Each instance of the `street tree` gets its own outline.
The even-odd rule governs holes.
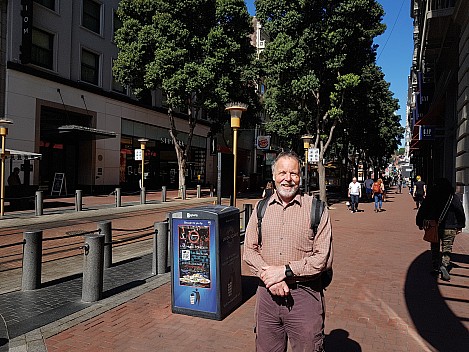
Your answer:
[[[346,109],[350,115],[359,116],[359,119],[348,120],[345,122],[349,147],[348,150],[352,151],[352,155],[357,155],[359,160],[363,163],[366,170],[370,164],[375,170],[375,174],[386,165],[386,161],[390,158],[397,148],[403,135],[404,130],[400,123],[400,116],[395,113],[399,108],[398,101],[394,96],[390,89],[390,85],[386,80],[381,68],[374,64],[365,66],[360,77],[360,82],[354,90],[353,98],[346,103]]]
[[[221,108],[231,100],[243,101],[243,94],[254,90],[252,84],[254,49],[250,44],[249,36],[252,32],[251,19],[243,0],[121,0],[117,12],[123,26],[116,31],[115,40],[120,51],[112,69],[117,80],[131,88],[134,93],[138,95],[143,91],[160,89],[165,97],[169,122],[169,133],[175,148],[179,169],[179,190],[185,185],[185,176],[194,130],[201,115],[211,113],[209,118],[227,120],[227,114],[220,114]],[[176,123],[177,110],[183,112],[188,125],[188,134],[186,142],[181,144],[181,134]],[[252,99],[253,94],[247,94]]]
[[[263,56],[266,81],[265,107],[267,115],[270,120],[266,126],[269,131],[274,131],[287,141],[297,140],[303,132],[315,136],[314,147],[320,149],[320,159],[318,166],[320,193],[321,199],[326,200],[324,157],[333,140],[335,128],[346,119],[355,119],[360,117],[347,115],[343,105],[350,97],[354,88],[358,85],[363,67],[375,61],[375,49],[372,39],[383,32],[385,27],[381,22],[384,10],[375,0],[256,0],[257,16],[272,39],[267,45]]]

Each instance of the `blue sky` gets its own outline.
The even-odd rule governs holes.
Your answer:
[[[413,31],[412,20],[410,16],[410,0],[377,0],[383,6],[385,13],[383,21],[387,26],[386,32],[374,40],[379,46],[377,53],[377,63],[382,69],[385,75],[385,79],[391,84],[390,88],[394,95],[399,101],[400,108],[397,113],[401,115],[401,124],[405,126],[406,103],[407,97],[407,79],[412,61],[413,43],[412,35]],[[246,0],[247,7],[251,15],[255,15],[254,0]]]

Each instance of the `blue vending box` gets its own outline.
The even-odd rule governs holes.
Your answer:
[[[242,299],[241,284],[240,222],[239,208],[216,205],[179,210],[170,214],[170,224],[172,251],[172,312],[207,318],[221,320],[240,305]]]

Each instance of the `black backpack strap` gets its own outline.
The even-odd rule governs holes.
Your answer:
[[[313,231],[313,240],[315,235],[316,236],[320,221],[324,210],[324,206],[325,206],[324,202],[315,197],[313,197],[311,211],[311,228]]]
[[[270,196],[266,197],[259,201],[258,206],[257,204],[257,209],[258,229],[258,246],[261,246],[262,242],[262,234],[261,230],[262,220],[265,213]]]

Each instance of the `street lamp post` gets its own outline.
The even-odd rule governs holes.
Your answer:
[[[232,206],[236,206],[236,189],[237,167],[237,131],[240,126],[240,119],[243,112],[247,110],[247,105],[240,103],[231,103],[226,106],[226,110],[229,110],[231,118],[231,127],[233,130],[233,142],[234,172],[233,189]]]
[[[313,139],[313,136],[308,134],[304,135],[300,138],[303,140],[303,143],[305,151],[305,193],[309,194],[309,188],[308,169],[308,151],[311,143]]]
[[[141,175],[141,189],[145,188],[144,187],[144,170],[145,156],[145,152],[146,144],[148,141],[149,140],[145,138],[141,138],[137,140],[140,142],[140,146],[142,151],[142,156]]]
[[[1,191],[0,198],[0,216],[3,217],[4,215],[4,210],[5,190],[5,159],[6,155],[5,144],[6,137],[8,134],[8,128],[2,125],[12,124],[12,121],[4,118],[0,119],[0,120],[0,125],[1,147],[1,173],[0,177],[1,181],[0,190]]]

